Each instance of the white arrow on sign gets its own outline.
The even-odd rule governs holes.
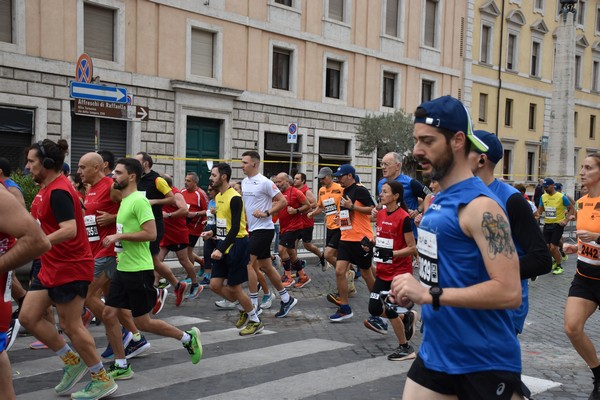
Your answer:
[[[127,102],[127,90],[124,88],[107,86],[77,82],[71,82],[71,97],[92,100],[125,103]]]
[[[144,108],[142,107],[137,107],[136,117],[140,119],[140,120],[144,120],[148,115],[148,114]]]

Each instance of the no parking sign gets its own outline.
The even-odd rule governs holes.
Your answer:
[[[297,123],[290,123],[288,126],[288,130],[287,143],[290,144],[295,144],[297,143],[298,129]]]

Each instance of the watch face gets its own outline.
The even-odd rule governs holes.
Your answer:
[[[440,295],[442,293],[442,289],[439,287],[431,287],[430,290],[430,294],[435,295]]]

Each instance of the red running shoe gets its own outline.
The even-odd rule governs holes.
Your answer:
[[[187,287],[187,283],[180,281],[179,283],[179,287],[175,289],[176,300],[175,304],[177,307],[180,306],[184,298],[184,294]]]
[[[162,289],[156,288],[157,293],[157,297],[155,305],[152,310],[152,314],[156,315],[157,314],[163,309],[167,295],[168,295],[168,290],[166,289]]]

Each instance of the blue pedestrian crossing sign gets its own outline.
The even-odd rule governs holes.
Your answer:
[[[288,130],[287,143],[290,144],[295,144],[297,143],[298,129],[297,123],[291,123],[289,124],[288,125]]]

